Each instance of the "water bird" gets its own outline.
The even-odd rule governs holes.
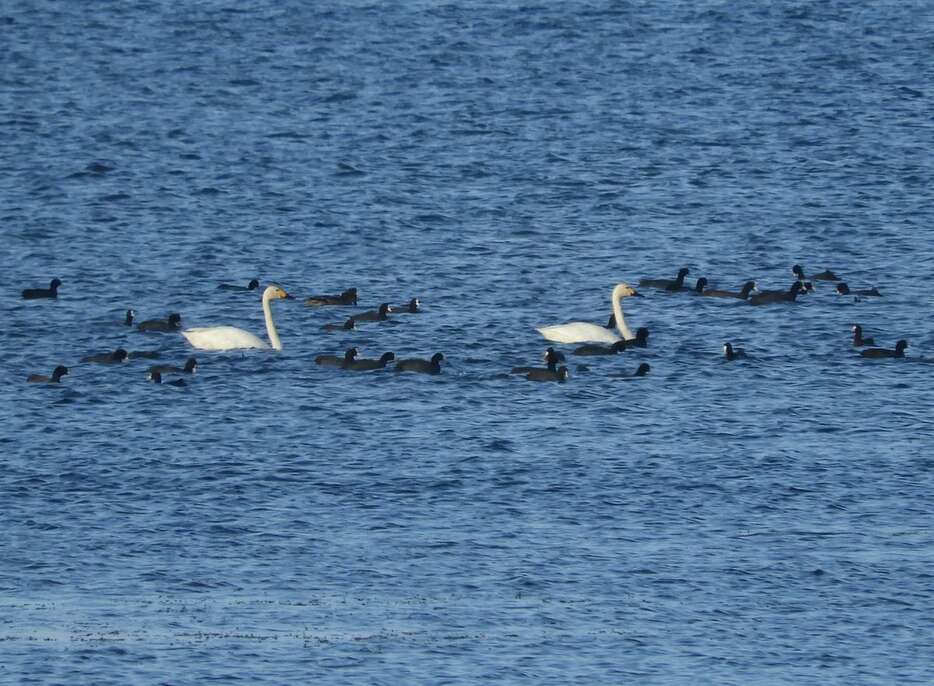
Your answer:
[[[119,348],[110,353],[103,353],[86,356],[81,359],[81,362],[105,364],[116,364],[126,362],[128,359],[128,354],[126,350],[121,348]]]
[[[686,266],[679,270],[676,279],[641,279],[638,285],[641,287],[648,287],[657,288],[669,291],[675,291],[683,289],[684,278],[691,272]]]
[[[614,288],[611,294],[611,302],[613,310],[613,317],[612,321],[616,326],[618,333],[599,325],[583,322],[573,322],[566,324],[541,327],[535,329],[547,340],[563,343],[585,343],[589,342],[604,343],[613,343],[621,339],[629,341],[634,338],[633,334],[626,324],[620,304],[622,297],[642,296],[626,283],[619,283]]]
[[[822,272],[809,276],[805,276],[804,270],[799,264],[795,264],[792,268],[792,273],[801,281],[813,280],[826,281],[841,281],[842,279],[829,270],[825,270]]]
[[[60,365],[55,368],[50,376],[35,374],[29,375],[26,382],[33,383],[60,383],[62,376],[66,375],[70,372],[67,367]]]
[[[617,354],[626,350],[628,343],[624,340],[620,340],[608,346],[596,344],[587,344],[579,347],[572,352],[572,354],[582,356],[613,355]]]
[[[168,365],[158,365],[150,367],[149,372],[158,372],[161,374],[178,373],[191,374],[195,374],[197,370],[197,361],[195,357],[189,357],[186,361],[185,365],[181,368],[176,366]]]
[[[278,351],[283,348],[273,321],[270,302],[275,299],[289,299],[293,298],[285,290],[276,285],[269,285],[264,291],[262,297],[262,305],[269,343],[249,332],[242,329],[230,326],[220,326],[188,329],[181,332],[191,345],[198,349],[220,351],[239,349],[251,349],[255,348],[264,349],[272,348]]]
[[[744,349],[740,348],[734,348],[730,342],[726,342],[723,346],[724,354],[726,360],[731,361],[739,359],[744,359],[748,357]]]
[[[163,384],[162,375],[160,371],[156,370],[150,370],[147,378],[156,384]],[[187,382],[183,379],[173,379],[173,380],[165,382],[165,385],[169,385],[179,387],[187,386]]]
[[[412,314],[420,312],[420,300],[417,298],[413,298],[405,305],[396,307],[392,307],[394,312],[403,313],[410,313]]]
[[[354,360],[344,367],[353,371],[368,371],[385,368],[389,363],[395,359],[394,352],[386,352],[378,359],[366,359]]]
[[[859,347],[876,345],[873,338],[864,338],[862,335],[862,327],[858,324],[854,324],[851,329],[854,335],[853,340],[853,345]]]
[[[894,350],[882,348],[870,348],[860,351],[861,357],[874,358],[903,358],[905,355],[905,349],[909,348],[909,343],[903,339],[897,342]]]
[[[747,301],[752,305],[759,305],[784,302],[793,302],[802,289],[802,283],[796,280],[787,291],[766,291],[750,296]]]
[[[839,295],[870,296],[881,297],[882,294],[875,287],[868,289],[861,289],[851,290],[845,282],[841,282],[837,284],[835,291]]]
[[[546,381],[565,382],[570,376],[567,366],[562,366],[555,371],[544,369],[536,369],[529,372],[525,378],[531,381]]]
[[[744,300],[748,299],[750,295],[756,288],[756,282],[751,280],[744,283],[744,284],[739,292],[733,292],[724,290],[710,289],[704,291],[703,295],[708,297],[733,298]]]
[[[124,323],[125,326],[132,326],[135,315],[135,311],[131,309],[127,309],[126,311]]]
[[[389,319],[388,314],[394,311],[389,303],[382,303],[377,310],[366,311],[360,314],[354,315],[355,321],[383,321]]]
[[[548,347],[545,352],[543,357],[546,362],[548,371],[556,371],[557,363],[566,361],[563,353],[554,349],[553,347]],[[527,374],[534,370],[542,368],[526,366],[524,367],[515,367],[511,369],[511,374]]]
[[[443,354],[439,352],[433,355],[430,360],[418,359],[405,359],[396,362],[395,369],[398,372],[406,372],[408,371],[436,375],[441,373],[441,362],[445,359]]]
[[[178,331],[181,327],[181,316],[177,313],[173,313],[168,316],[166,320],[148,320],[141,322],[137,325],[137,329],[142,332],[169,332]]]
[[[232,284],[221,284],[217,286],[217,290],[238,291],[248,291],[257,290],[260,286],[258,279],[251,279],[247,286],[236,285]]]
[[[349,317],[344,323],[330,323],[322,326],[322,330],[327,331],[340,331],[353,330],[356,328],[355,323],[355,317]]]
[[[314,358],[315,364],[323,366],[332,366],[344,368],[353,363],[358,353],[358,349],[354,347],[345,351],[344,355],[341,357],[333,355],[320,355]]]
[[[53,278],[48,289],[37,288],[31,289],[24,289],[22,292],[22,299],[39,299],[48,298],[57,299],[59,286],[63,284],[59,278]]]
[[[621,378],[628,379],[646,377],[651,369],[650,364],[642,362],[634,372],[630,373],[618,373],[610,375],[615,378]]]
[[[356,288],[350,288],[345,290],[340,295],[332,295],[328,294],[322,295],[313,295],[307,298],[304,304],[308,306],[343,305],[356,305],[358,300]]]

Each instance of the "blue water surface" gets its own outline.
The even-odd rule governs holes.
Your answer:
[[[934,189],[934,6],[929,2],[496,2],[11,2],[0,3],[0,263],[3,267],[0,410],[0,682],[14,684],[474,684],[931,684],[934,625],[934,383]],[[830,267],[855,288],[877,286],[883,298],[838,298],[827,281],[794,304],[766,306],[652,290],[622,301],[628,324],[651,329],[650,347],[607,358],[569,358],[569,382],[537,384],[507,373],[515,365],[539,364],[546,344],[535,326],[607,319],[613,284],[673,275],[683,265],[718,288],[787,289],[796,262],[811,274]],[[158,351],[164,363],[181,364],[193,351],[180,334],[145,334],[121,325],[126,308],[149,320],[180,311],[185,326],[228,324],[265,334],[258,294],[216,290],[254,278],[280,284],[297,298],[272,303],[283,351],[196,352],[201,368],[184,389],[146,382],[146,358],[111,367],[79,362],[86,355],[113,350]],[[312,363],[352,346],[364,356],[446,357],[442,374],[353,373]],[[420,297],[424,311],[339,334],[320,330],[353,312]],[[909,340],[906,360],[864,360],[850,342],[854,322],[885,348]],[[359,308],[305,308],[304,297],[358,287]],[[63,280],[58,300],[22,300],[19,292],[55,278]],[[60,386],[24,382],[60,364],[72,370]],[[747,349],[749,359],[727,363],[720,352],[725,340]],[[653,368],[643,379],[617,378],[642,362]]]

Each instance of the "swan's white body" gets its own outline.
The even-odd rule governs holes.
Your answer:
[[[181,332],[191,345],[197,349],[219,351],[256,348],[281,350],[282,346],[272,318],[270,303],[271,299],[285,298],[290,297],[281,287],[270,285],[263,291],[262,303],[269,343],[249,332],[232,326],[222,326],[187,329]]]
[[[627,284],[621,283],[615,286],[612,292],[611,300],[618,333],[601,326],[585,322],[574,322],[566,324],[542,327],[536,329],[548,340],[563,343],[583,343],[587,342],[614,343],[622,339],[631,340],[636,338],[626,324],[619,300],[628,296],[636,295],[636,291]]]

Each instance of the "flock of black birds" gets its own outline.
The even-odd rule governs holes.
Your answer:
[[[854,296],[857,301],[865,297],[881,297],[881,293],[874,287],[862,289],[851,289],[843,279],[830,270],[807,276],[800,265],[795,264],[791,270],[796,279],[787,290],[770,290],[755,292],[757,288],[755,281],[747,281],[738,293],[707,288],[708,280],[703,277],[699,278],[693,288],[684,285],[684,279],[690,273],[688,268],[680,269],[675,279],[644,279],[639,282],[640,287],[650,287],[659,288],[671,292],[682,292],[687,291],[700,296],[737,298],[754,305],[795,302],[798,296],[815,291],[813,281],[836,282],[835,292],[839,295]],[[852,327],[854,347],[867,347],[859,353],[864,358],[902,358],[910,344],[905,340],[899,340],[893,349],[872,347],[875,343],[874,339],[862,337],[862,327],[855,323]],[[732,342],[726,342],[723,347],[725,360],[730,361],[748,358],[745,350],[733,346]]]
[[[701,276],[692,288],[683,283],[691,270],[682,267],[674,279],[641,279],[639,287],[660,289],[670,293],[686,292],[699,296],[739,299],[755,306],[794,302],[801,295],[814,291],[813,281],[836,282],[835,293],[857,298],[882,297],[877,288],[852,289],[830,269],[808,276],[799,264],[791,268],[796,280],[786,289],[758,291],[756,281],[747,281],[737,292],[707,288],[708,280]],[[372,371],[386,368],[394,362],[394,370],[439,375],[444,355],[436,352],[429,360],[417,359],[396,360],[393,352],[386,352],[378,359],[358,359],[358,348],[352,347],[342,355],[318,355],[315,364],[353,371]],[[406,305],[397,307],[384,302],[376,309],[353,314],[342,322],[325,324],[321,329],[332,332],[354,330],[358,322],[375,322],[387,320],[390,314],[398,312],[413,314],[421,312],[419,298],[412,298]],[[524,375],[527,380],[565,382],[569,377],[564,354],[549,346],[544,355],[546,367],[514,367],[510,373]],[[630,340],[621,339],[610,345],[588,343],[573,350],[571,354],[579,356],[600,356],[615,355],[628,349],[648,347],[649,330],[641,326]],[[860,324],[853,324],[853,346],[865,348],[859,354],[867,358],[903,358],[909,343],[899,339],[893,349],[876,347],[873,338],[864,338]],[[158,358],[158,351],[129,351],[119,348],[113,352],[84,356],[82,363],[119,364],[134,358]],[[336,295],[311,295],[305,301],[306,306],[358,306],[357,288],[349,288]],[[194,374],[197,369],[197,359],[191,356],[183,366],[155,365],[149,368],[148,378],[156,384],[163,384],[163,376]],[[147,320],[136,324],[137,330],[143,332],[176,332],[181,330],[181,315],[172,312],[166,319]],[[62,282],[56,277],[47,289],[35,288],[22,290],[23,299],[56,299]],[[26,381],[34,383],[58,383],[70,371],[65,365],[58,365],[50,376],[31,374]],[[726,362],[749,358],[745,350],[725,341],[723,348]],[[222,284],[217,289],[229,291],[258,291],[260,284],[256,278],[246,285]],[[651,369],[649,364],[641,363],[634,373],[618,374],[623,377],[638,378],[646,376]],[[126,310],[124,326],[134,326],[135,311]],[[164,383],[177,386],[185,385],[184,378],[174,378]],[[611,314],[605,328],[616,328],[615,316]],[[579,365],[577,369],[586,370],[587,365]]]
[[[322,355],[314,359],[317,364],[355,371],[368,371],[385,368],[390,362],[394,362],[396,371],[440,375],[444,354],[436,353],[429,360],[415,359],[396,360],[393,352],[387,352],[378,359],[357,359],[358,348],[351,348],[341,357]],[[381,303],[377,309],[355,314],[341,324],[327,324],[322,327],[325,331],[343,331],[356,329],[356,322],[377,322],[389,319],[389,314],[398,312],[413,314],[421,312],[419,298],[412,298],[405,305],[394,307],[388,303]],[[180,313],[170,313],[167,318],[136,322],[136,312],[129,308],[125,314],[123,325],[147,333],[181,332],[182,325]],[[190,357],[182,367],[170,365],[152,365],[148,371],[148,379],[157,384],[184,386],[186,382],[182,377],[164,381],[162,376],[175,375],[190,375],[196,372],[198,364],[196,357]],[[122,347],[115,351],[84,356],[80,362],[108,365],[120,364],[136,358],[157,359],[161,354],[157,351],[128,351]],[[350,288],[337,295],[312,295],[305,300],[306,306],[357,306],[357,288]],[[57,299],[62,280],[54,278],[47,289],[38,288],[22,290],[22,299]],[[59,364],[50,375],[32,374],[26,380],[31,383],[60,383],[63,376],[69,374],[69,368]],[[217,290],[246,292],[259,290],[260,284],[256,278],[245,286],[230,284],[220,284]]]

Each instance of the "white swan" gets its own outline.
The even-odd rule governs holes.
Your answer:
[[[626,283],[619,283],[614,288],[611,295],[612,309],[619,334],[602,326],[584,322],[574,322],[566,324],[542,327],[536,329],[548,340],[563,343],[580,343],[589,342],[614,343],[622,339],[631,340],[635,337],[625,322],[619,300],[624,297],[641,295]]]
[[[264,290],[262,297],[262,307],[264,312],[267,331],[270,343],[266,342],[250,332],[231,326],[222,326],[188,329],[181,332],[193,347],[204,350],[223,351],[227,350],[257,348],[266,349],[270,347],[276,350],[281,350],[282,346],[272,318],[270,301],[274,299],[291,298],[282,287],[271,285]]]

